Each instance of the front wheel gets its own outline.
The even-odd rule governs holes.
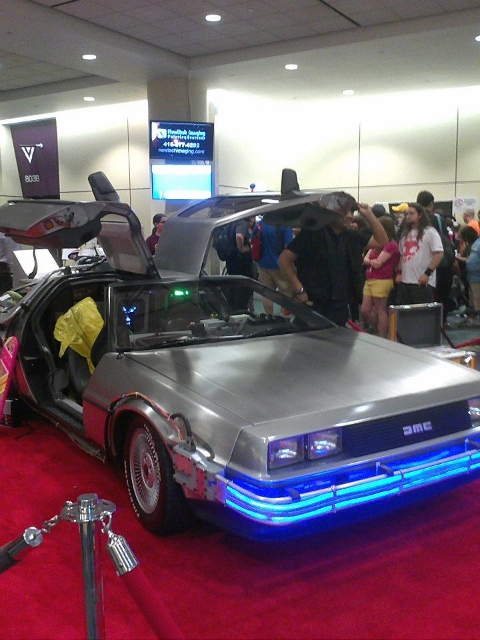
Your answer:
[[[155,429],[145,420],[139,417],[134,419],[128,429],[126,438],[124,462],[124,469],[130,498],[134,510],[143,525],[147,530],[161,535],[165,535],[185,530],[192,520],[192,516],[181,487],[175,480],[172,461],[166,448]]]

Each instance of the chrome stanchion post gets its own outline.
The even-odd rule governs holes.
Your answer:
[[[78,508],[84,582],[84,590],[86,610],[87,636],[89,640],[103,640],[105,636],[104,603],[103,596],[103,581],[101,568],[100,523],[97,518],[98,495],[94,494],[84,494],[78,497]]]
[[[101,558],[100,535],[105,517],[110,517],[115,509],[115,505],[109,501],[99,500],[97,494],[91,493],[79,496],[76,504],[67,502],[62,511],[62,518],[78,523],[80,528],[84,582],[84,588],[86,612],[87,636],[88,640],[105,640],[105,627],[103,593],[103,583],[101,565]]]

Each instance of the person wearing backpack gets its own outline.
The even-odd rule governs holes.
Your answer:
[[[267,224],[262,221],[256,224],[252,236],[252,257],[257,262],[259,273],[259,281],[272,289],[277,289],[290,297],[293,297],[293,289],[278,265],[278,257],[283,250],[293,239],[293,231],[291,228],[277,227]],[[269,298],[262,298],[265,313],[272,317],[274,308],[273,303]]]
[[[234,238],[236,246],[226,259],[226,271],[228,275],[237,275],[246,276],[250,278],[254,278],[254,266],[251,251],[251,238],[255,221],[255,217],[250,217],[241,221],[233,228],[231,232]],[[231,297],[229,301],[235,311],[249,311],[253,314],[253,299],[251,299],[251,292],[240,287],[234,287],[232,291]]]
[[[443,308],[443,318],[444,328],[448,327],[446,320],[449,312],[453,310],[453,305],[450,294],[452,286],[454,274],[454,268],[456,264],[455,257],[455,247],[448,234],[445,218],[436,208],[433,194],[428,191],[420,191],[417,195],[417,202],[424,207],[432,227],[436,229],[439,233],[443,248],[443,258],[436,270],[435,300],[441,303]]]

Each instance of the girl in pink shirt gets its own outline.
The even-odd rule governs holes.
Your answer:
[[[366,267],[366,281],[364,286],[361,313],[362,319],[373,327],[376,334],[382,337],[387,337],[388,329],[388,321],[387,304],[389,296],[394,287],[395,269],[399,259],[399,251],[394,222],[389,216],[383,216],[378,219],[387,233],[389,241],[382,250],[372,247],[366,254],[364,260]]]

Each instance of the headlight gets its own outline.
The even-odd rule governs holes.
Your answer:
[[[293,464],[304,460],[305,453],[304,450],[304,436],[301,435],[274,441],[269,443],[268,454],[268,465],[270,469],[273,469]]]
[[[342,449],[342,428],[333,428],[308,434],[308,455],[309,459],[315,459],[339,453]]]
[[[334,428],[322,430],[303,435],[290,437],[277,440],[270,442],[268,448],[268,465],[269,469],[274,469],[294,464],[306,460],[315,460],[328,456],[337,454],[342,451],[342,427],[336,427]]]

